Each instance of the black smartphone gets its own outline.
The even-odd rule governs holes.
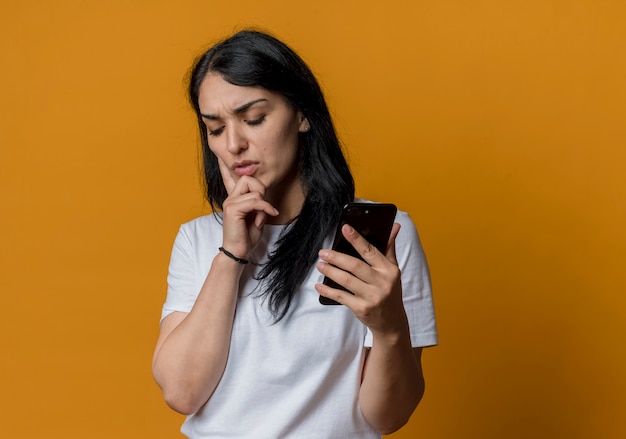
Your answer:
[[[394,222],[397,210],[395,204],[385,203],[361,203],[353,202],[345,205],[342,212],[335,236],[332,249],[364,260],[349,242],[343,236],[341,229],[344,224],[349,224],[381,252],[385,252],[390,235]],[[349,292],[348,290],[327,277],[324,277],[323,283],[334,288],[342,289]],[[339,303],[332,299],[321,296],[319,298],[320,303],[324,305],[338,305]]]

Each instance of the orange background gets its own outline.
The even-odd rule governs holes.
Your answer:
[[[156,339],[170,249],[179,224],[206,212],[198,176],[198,144],[192,114],[185,100],[182,79],[194,56],[209,43],[250,24],[268,29],[297,49],[320,77],[354,169],[360,196],[395,203],[411,213],[421,232],[433,275],[441,345],[424,353],[427,395],[411,422],[393,438],[621,438],[626,436],[625,270],[626,252],[626,6],[621,0],[335,1],[108,1],[4,2],[0,10],[0,196],[2,200],[0,262],[4,316],[0,319],[0,436],[10,438],[175,438],[182,418],[165,407],[150,371],[151,353]]]

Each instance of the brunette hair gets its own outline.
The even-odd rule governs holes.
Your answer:
[[[315,77],[304,61],[289,47],[274,37],[260,31],[246,30],[235,34],[212,47],[197,59],[191,70],[188,87],[189,99],[196,113],[202,146],[206,197],[214,211],[221,210],[227,194],[220,171],[217,158],[210,149],[206,127],[201,117],[198,100],[199,88],[207,73],[216,73],[233,85],[260,87],[280,94],[309,121],[310,127],[308,131],[299,135],[300,160],[298,172],[305,190],[305,200],[298,216],[292,220],[289,228],[280,238],[259,275],[259,279],[264,281],[263,295],[268,299],[269,308],[278,322],[287,312],[295,293],[310,271],[325,238],[334,232],[343,205],[354,199],[354,181],[345,158],[321,89]]]

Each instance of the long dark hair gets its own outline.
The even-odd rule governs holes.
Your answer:
[[[237,33],[214,46],[197,59],[191,71],[189,82],[189,98],[197,116],[202,146],[206,196],[213,210],[222,210],[222,204],[228,195],[221,177],[217,157],[210,151],[206,127],[201,117],[198,101],[199,88],[207,73],[216,73],[233,85],[260,87],[280,94],[296,109],[300,111],[310,124],[310,130],[299,135],[300,162],[298,171],[304,187],[305,200],[298,216],[292,220],[289,229],[280,238],[259,275],[259,279],[266,282],[262,293],[268,300],[269,308],[278,322],[287,312],[296,291],[310,271],[325,238],[334,232],[342,206],[354,198],[354,181],[345,158],[320,87],[312,72],[301,58],[285,44],[270,35],[258,31],[246,30]]]

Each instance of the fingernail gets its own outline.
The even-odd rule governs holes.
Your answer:
[[[327,259],[329,255],[329,251],[327,250],[320,250],[319,254],[320,258],[325,259]]]

